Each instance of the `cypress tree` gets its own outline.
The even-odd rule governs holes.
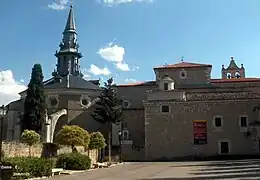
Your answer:
[[[42,124],[44,123],[45,119],[45,115],[46,109],[44,92],[43,77],[42,69],[40,64],[35,64],[32,69],[31,77],[30,81],[28,85],[27,94],[24,105],[24,116],[22,120],[22,131],[23,131],[27,129],[36,131],[36,132],[41,134]]]

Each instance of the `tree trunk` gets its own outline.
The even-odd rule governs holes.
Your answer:
[[[76,145],[71,145],[72,151],[74,153],[78,152],[77,151],[76,147],[74,146]]]
[[[101,152],[102,154],[102,149],[99,149],[98,152],[98,162],[101,162],[102,156]]]
[[[29,146],[29,157],[31,157],[31,146]]]
[[[111,130],[109,130],[108,141],[108,146],[109,160],[109,164],[111,164]]]

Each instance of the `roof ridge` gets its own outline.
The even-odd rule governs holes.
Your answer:
[[[213,66],[209,64],[205,64],[192,62],[182,61],[184,62],[181,62],[173,64],[167,64],[162,66],[156,67],[153,69],[157,69],[170,68],[188,68],[203,67],[211,67]]]

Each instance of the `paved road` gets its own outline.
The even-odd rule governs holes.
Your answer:
[[[256,179],[260,179],[260,160],[243,160],[239,161],[197,162],[164,162],[146,163],[148,162],[140,163],[129,163],[109,168],[99,169],[88,172],[56,177],[49,179],[56,180],[176,180],[174,179],[185,180],[206,180],[204,179],[214,180],[219,179],[217,180],[229,179],[236,180],[241,179],[245,180]]]

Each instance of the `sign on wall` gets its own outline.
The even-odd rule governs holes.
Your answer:
[[[193,120],[193,129],[194,141],[194,145],[203,145],[207,144],[207,120]]]

